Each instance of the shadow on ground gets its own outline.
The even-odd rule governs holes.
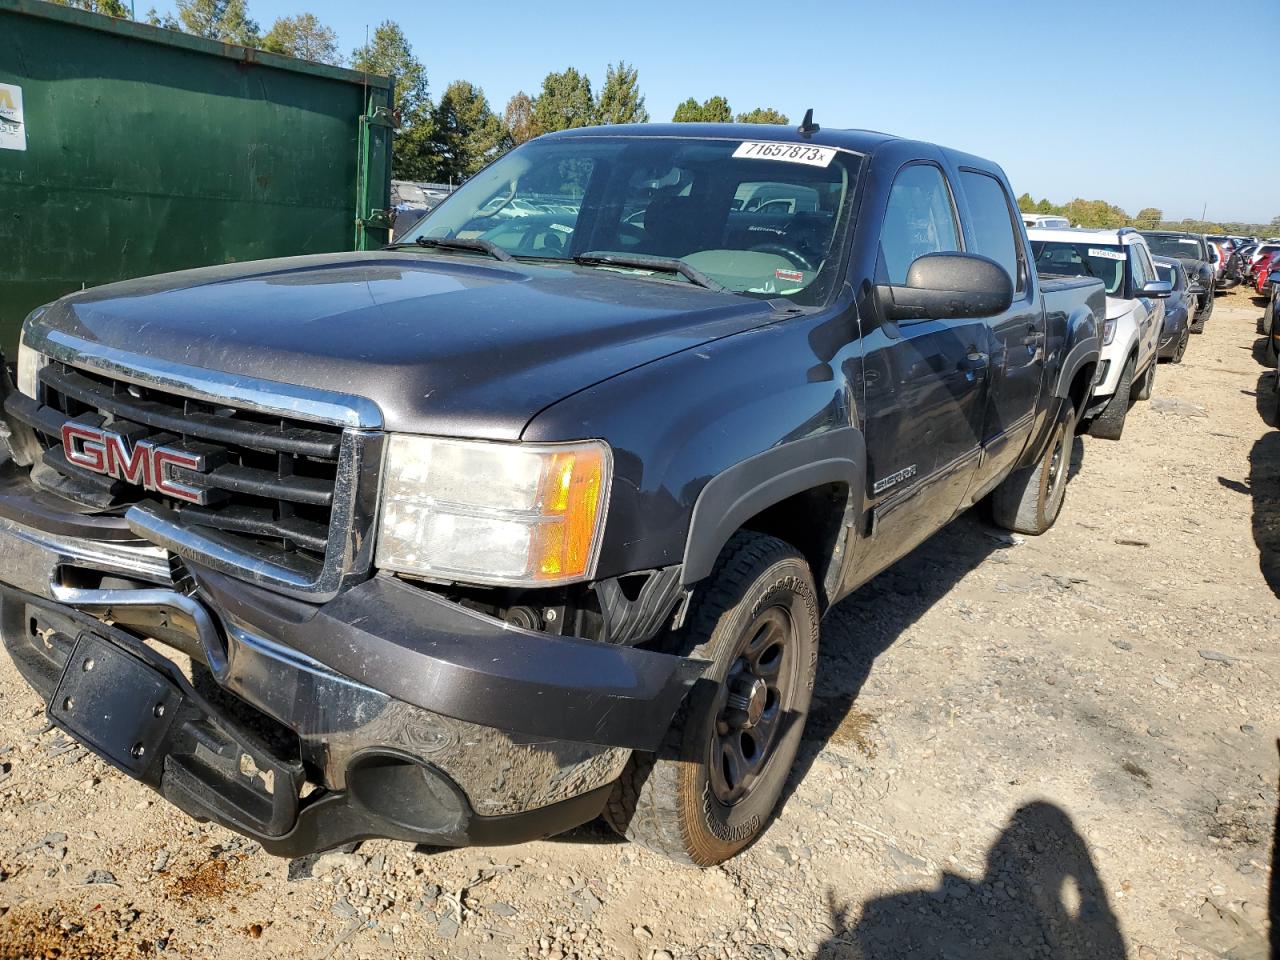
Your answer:
[[[1067,813],[1050,802],[1036,801],[1017,810],[988,853],[985,875],[975,882],[944,872],[935,888],[906,891],[866,902],[857,921],[851,922],[850,909],[830,902],[832,924],[837,932],[816,952],[817,960],[1025,960],[1036,956],[1057,960],[1122,960],[1127,956],[1118,924],[1085,842]]]
[[[778,808],[784,804],[808,772],[816,758],[833,738],[867,749],[865,738],[871,718],[855,709],[855,703],[877,659],[966,575],[994,555],[1014,546],[1011,536],[985,522],[983,505],[961,516],[831,609],[823,620],[815,693],[797,761]],[[1084,444],[1078,436],[1073,442],[1069,479],[1081,471]]]

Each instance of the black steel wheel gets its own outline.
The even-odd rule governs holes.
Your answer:
[[[816,591],[807,563],[795,548],[775,537],[740,530],[723,549],[710,576],[696,587],[685,630],[671,638],[670,648],[713,663],[677,715],[659,754],[635,754],[616,786],[603,817],[621,835],[679,862],[707,866],[722,862],[752,843],[767,828],[798,750],[812,694],[818,650],[819,610]]]

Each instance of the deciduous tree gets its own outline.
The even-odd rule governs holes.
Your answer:
[[[673,116],[673,122],[732,122],[733,114],[727,99],[719,95],[711,97],[700,104],[692,97],[678,105]]]
[[[561,72],[551,72],[544,78],[540,92],[533,103],[532,116],[533,124],[540,133],[589,126],[595,121],[596,109],[589,79],[572,66]]]
[[[1160,223],[1165,218],[1162,209],[1151,207],[1140,209],[1135,219],[1136,223],[1139,227],[1144,227],[1151,228]]]
[[[321,23],[314,14],[306,13],[298,15],[278,18],[262,40],[261,48],[267,51],[310,61],[335,65],[342,64],[342,56],[339,51],[336,33],[329,27]]]
[[[788,116],[770,107],[757,107],[750,111],[738,114],[736,120],[740,123],[771,124],[780,124],[785,125],[790,123]]]
[[[533,121],[534,100],[523,91],[519,91],[509,99],[503,114],[503,122],[515,146],[536,137],[539,133]]]
[[[246,46],[257,46],[260,40],[259,25],[248,16],[246,0],[176,0],[178,28],[187,33],[218,41]],[[168,18],[162,25],[171,27],[172,18]]]
[[[607,68],[606,77],[597,101],[596,114],[597,122],[604,124],[623,124],[648,122],[650,116],[645,106],[645,99],[638,89],[638,70],[624,61],[620,62]]]
[[[127,19],[131,16],[129,9],[121,0],[48,0],[56,5],[67,6],[98,13],[118,18]]]

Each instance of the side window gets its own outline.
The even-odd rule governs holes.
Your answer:
[[[973,171],[962,171],[961,180],[972,221],[974,244],[970,251],[990,258],[1000,264],[1010,276],[1017,292],[1024,291],[1026,273],[1023,263],[1024,253],[1019,235],[1014,230],[1014,216],[1005,189],[995,177]]]
[[[877,273],[881,283],[904,284],[910,264],[920,256],[930,253],[960,250],[959,233],[950,195],[940,169],[930,164],[912,164],[899,173],[891,189],[880,237],[880,261]]]
[[[1154,269],[1148,257],[1145,247],[1141,244],[1133,244],[1127,247],[1132,264],[1134,286],[1135,294],[1146,283],[1154,278]]]

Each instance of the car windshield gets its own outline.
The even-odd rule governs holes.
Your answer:
[[[845,151],[801,143],[762,143],[732,139],[657,137],[571,137],[529,142],[481,171],[426,217],[404,240],[485,241],[515,258],[551,262],[583,258],[596,269],[622,272],[680,284],[700,275],[732,291],[762,298],[785,297],[806,305],[823,303],[836,282],[841,239],[847,230],[861,157]]]
[[[1074,243],[1059,241],[1032,241],[1032,248],[1038,273],[1046,275],[1095,277],[1103,281],[1108,296],[1121,296],[1124,286],[1126,254],[1122,246],[1090,243]]]
[[[1199,241],[1190,237],[1179,237],[1144,234],[1149,247],[1153,254],[1178,258],[1205,259],[1205,253]]]

